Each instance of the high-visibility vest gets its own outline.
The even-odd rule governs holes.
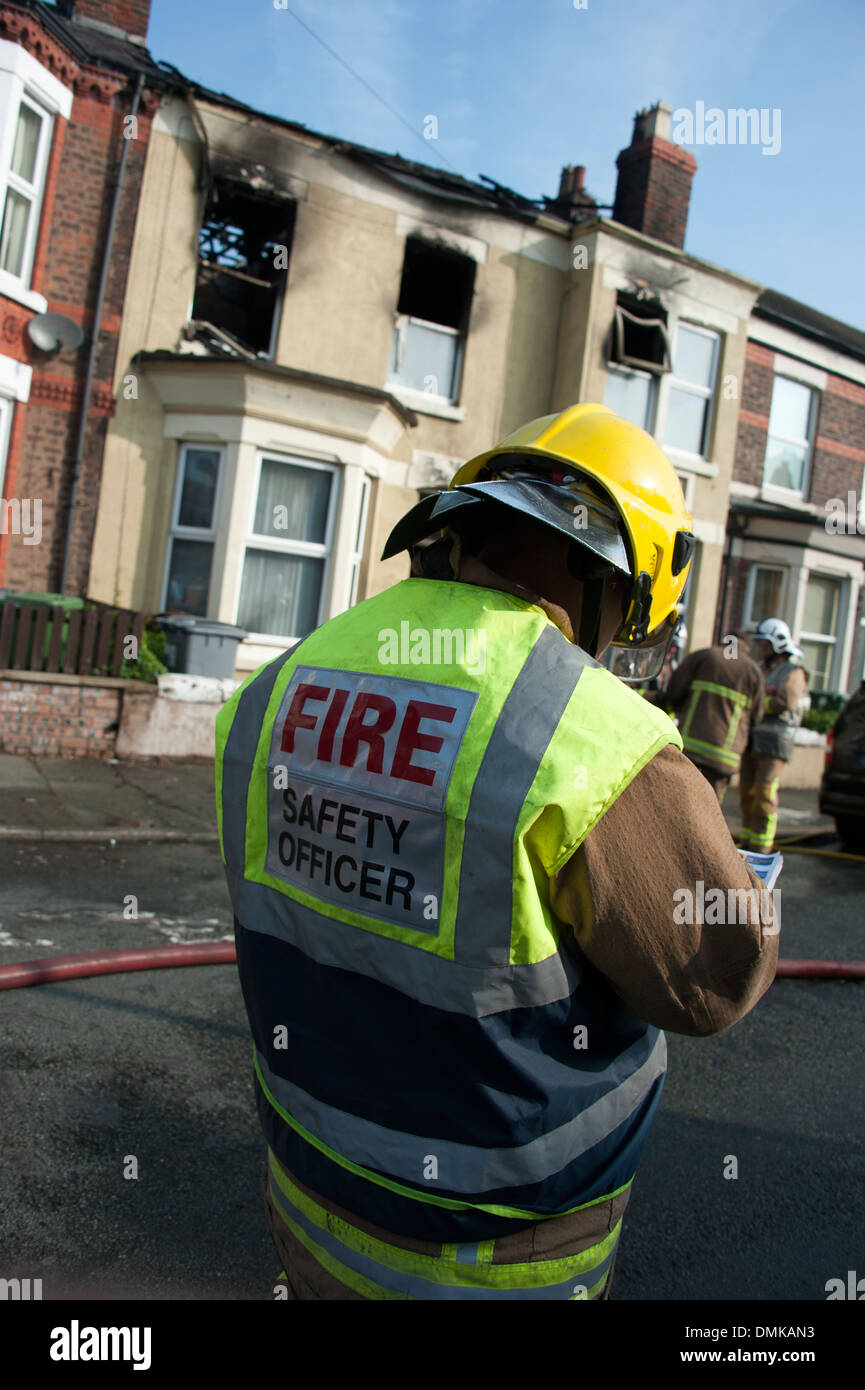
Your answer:
[[[217,720],[217,801],[222,852],[235,913],[238,968],[252,1031],[258,1109],[270,1151],[308,1189],[388,1231],[431,1241],[482,1241],[619,1193],[632,1181],[660,1098],[667,1059],[663,1032],[631,1015],[550,909],[550,883],[617,797],[655,753],[681,741],[671,721],[568,641],[540,608],[503,592],[455,582],[410,579],[338,616],[252,676],[227,703]],[[494,1280],[494,1271],[456,1266],[455,1282]],[[534,1283],[529,1265],[523,1297],[571,1297]],[[589,1281],[599,1288],[615,1250],[607,1249]],[[369,1252],[353,1251],[359,1275],[369,1271]]]
[[[801,724],[805,706],[801,702],[795,710],[784,710],[776,714],[765,714],[763,720],[751,730],[750,751],[755,755],[791,761],[795,746],[795,731]],[[787,676],[795,669],[801,669],[801,663],[795,660],[789,660],[769,670],[763,669],[766,705]]]

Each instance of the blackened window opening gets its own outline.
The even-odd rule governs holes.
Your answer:
[[[463,329],[467,320],[474,286],[475,262],[461,253],[414,238],[406,240],[405,256],[398,308],[399,313],[459,330]]]
[[[658,301],[619,292],[613,338],[613,360],[625,364],[662,372],[670,369],[669,339],[666,331],[667,313]]]
[[[200,233],[198,275],[191,317],[226,331],[251,351],[270,354],[274,319],[286,276],[294,225],[295,205],[290,201],[257,197],[232,185],[216,182],[209,193]]]

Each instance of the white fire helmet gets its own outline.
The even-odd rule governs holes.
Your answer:
[[[776,617],[762,620],[754,634],[754,639],[766,641],[771,645],[775,653],[799,657],[803,655],[803,650],[794,644],[788,624]]]

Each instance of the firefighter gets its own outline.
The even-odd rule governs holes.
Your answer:
[[[801,723],[806,700],[807,674],[798,659],[804,654],[794,643],[788,625],[777,617],[762,620],[753,635],[758,649],[765,688],[764,716],[759,725],[752,730],[748,748],[743,756],[740,773],[741,843],[747,848],[760,853],[770,853],[773,847],[777,825],[779,777],[784,764],[793,757],[795,730]]]
[[[217,721],[217,797],[221,846],[234,908],[239,975],[253,1035],[256,1096],[268,1150],[263,1185],[270,1227],[284,1268],[277,1295],[294,1299],[577,1300],[608,1297],[625,1206],[660,1099],[666,1067],[664,1028],[698,1037],[719,1032],[747,1014],[772,982],[778,951],[774,913],[732,842],[712,789],[684,756],[674,724],[594,660],[612,640],[631,652],[638,681],[663,662],[694,543],[676,472],[650,436],[601,405],[582,404],[529,423],[460,469],[448,490],[423,499],[396,525],[382,558],[409,551],[411,576],[331,620],[254,674],[226,704]],[[712,888],[745,890],[760,910],[721,929],[705,930],[691,900]]]
[[[662,702],[677,715],[684,751],[711,784],[722,804],[732,775],[739,770],[741,757],[747,747],[752,724],[761,719],[764,696],[763,678],[758,665],[748,657],[750,638],[744,633],[730,633],[720,644],[690,653],[674,671]]]

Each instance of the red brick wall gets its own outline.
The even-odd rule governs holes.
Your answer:
[[[848,491],[855,491],[858,499],[865,465],[865,387],[830,374],[825,391],[818,392],[818,412],[809,491],[806,499],[822,507],[829,498],[839,497],[846,503]],[[774,377],[774,352],[750,342],[747,349],[733,476],[735,480],[758,487],[762,485],[765,454]]]
[[[9,679],[0,679],[0,752],[50,757],[91,757],[108,758],[114,755],[122,692],[120,688]]]
[[[80,65],[28,15],[0,3],[0,37],[17,42],[75,92],[69,122],[56,119],[31,287],[48,299],[48,309],[68,315],[85,330],[85,342],[79,350],[50,358],[34,348],[25,330],[34,313],[0,295],[0,351],[33,366],[30,401],[15,404],[3,495],[41,500],[43,536],[40,545],[24,545],[24,537],[0,535],[0,585],[15,590],[55,591],[60,588],[77,436],[92,325],[113,194],[124,146],[128,153],[103,310],[76,507],[67,592],[86,592],[107,422],[114,410],[113,373],[141,182],[155,103],[151,94],[145,92],[132,139],[123,139],[133,96],[130,75]],[[147,4],[135,3],[126,7],[146,15]],[[93,6],[106,21],[110,4]]]
[[[858,505],[865,465],[865,388],[830,375],[822,400],[819,417],[810,498],[812,502],[824,507],[829,498],[841,498],[846,505],[848,491],[855,491]],[[855,515],[850,519],[855,523]]]
[[[671,142],[656,136],[630,146],[619,154],[617,161],[619,172],[612,219],[681,250],[684,245],[692,179],[697,167],[695,157]]]
[[[115,27],[130,35],[145,37],[147,32],[151,0],[75,0],[74,17],[87,17]]]
[[[748,577],[751,567],[751,563],[742,559],[734,557],[730,564],[725,603],[723,593],[723,584],[719,590],[718,606],[716,614],[715,626],[716,634],[721,636],[743,626],[744,608]]]

